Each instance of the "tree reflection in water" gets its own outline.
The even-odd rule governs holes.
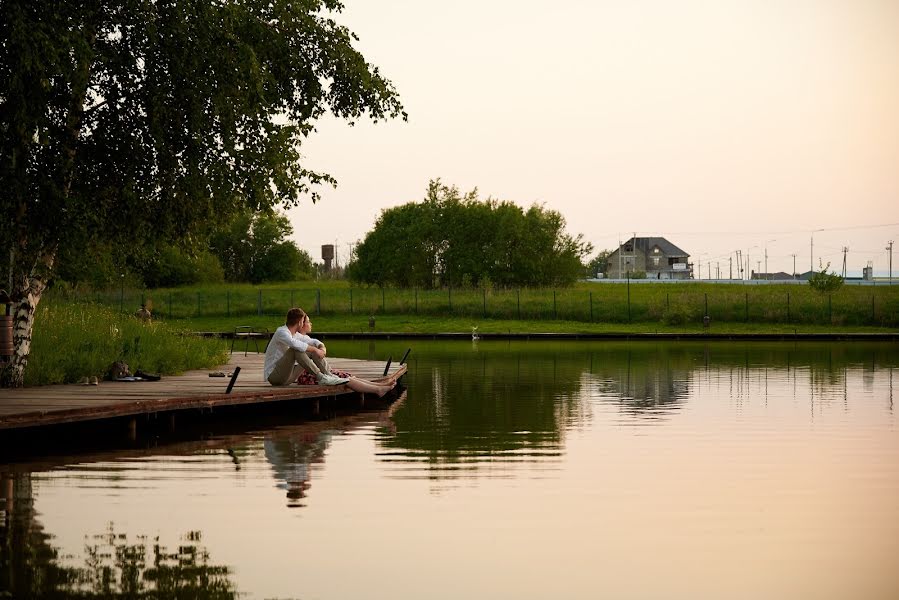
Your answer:
[[[71,565],[72,557],[60,553],[52,544],[52,536],[45,533],[35,511],[30,474],[16,474],[2,477],[3,501],[0,530],[0,597],[21,598],[164,598],[229,599],[238,598],[228,567],[211,564],[209,553],[201,544],[201,532],[195,531],[186,533],[176,551],[170,551],[155,538],[139,535],[131,542],[127,534],[116,532],[114,524],[110,523],[106,532],[86,536],[83,567]]]

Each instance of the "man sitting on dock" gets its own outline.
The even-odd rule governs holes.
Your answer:
[[[313,374],[320,385],[338,385],[347,383],[348,379],[335,376],[331,373],[326,360],[326,348],[322,342],[306,335],[300,331],[308,320],[306,313],[301,308],[291,308],[287,313],[285,325],[276,329],[266,349],[264,364],[264,377],[270,384],[278,386],[294,383],[299,375],[305,370]]]

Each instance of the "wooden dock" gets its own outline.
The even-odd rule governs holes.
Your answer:
[[[212,369],[189,371],[179,376],[165,376],[159,381],[101,381],[98,386],[70,385],[55,385],[16,389],[0,389],[0,431],[159,413],[304,399],[317,403],[320,399],[355,393],[346,386],[306,386],[294,385],[275,387],[264,381],[262,375],[264,354],[233,353],[227,364]],[[406,371],[406,365],[392,365],[388,374],[384,375],[385,362],[350,359],[328,358],[332,368],[349,372],[358,377],[375,381],[397,381]],[[226,393],[230,377],[209,377],[210,372],[220,371],[229,375],[239,366],[240,372],[231,392]]]

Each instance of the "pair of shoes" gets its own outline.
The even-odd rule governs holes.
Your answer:
[[[92,376],[89,381],[89,385],[97,386],[99,383],[98,379],[96,376]]]
[[[322,373],[318,378],[318,383],[321,385],[333,386],[337,385],[341,385],[346,383],[350,380],[347,378],[341,378],[329,373]]]
[[[89,385],[89,378],[86,376],[80,379],[78,383],[80,385],[85,385],[83,386]]]

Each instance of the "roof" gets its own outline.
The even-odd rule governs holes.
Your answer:
[[[636,248],[647,254],[654,246],[659,246],[660,250],[667,256],[676,257],[689,257],[689,254],[676,246],[663,237],[640,237],[634,238],[632,237],[621,245],[623,246],[630,242],[635,240]]]

